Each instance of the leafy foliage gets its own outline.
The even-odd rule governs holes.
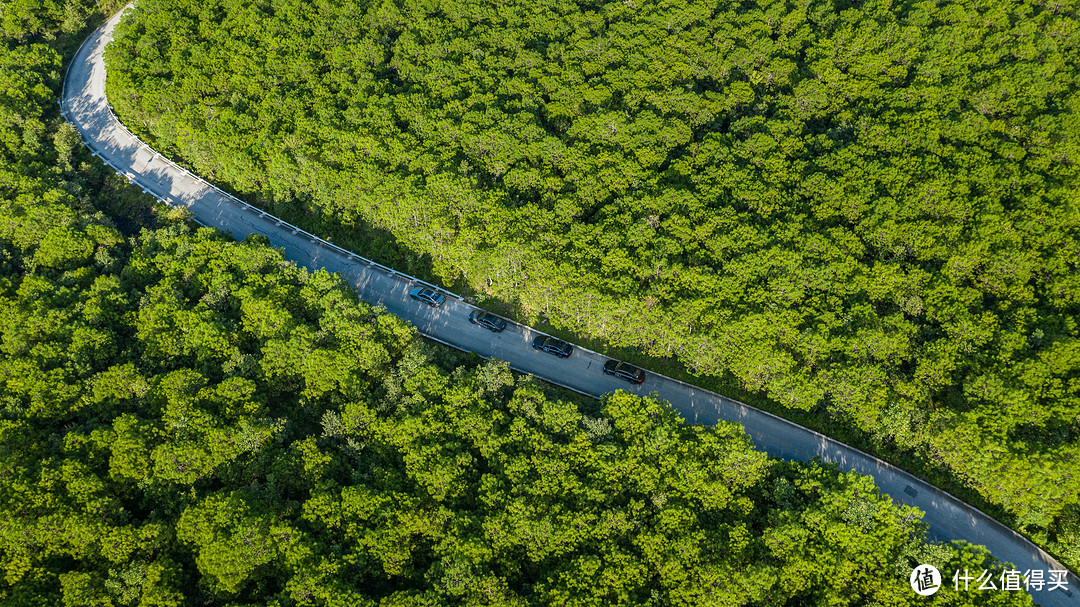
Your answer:
[[[110,244],[93,241],[123,261],[108,271],[88,256],[5,276],[0,305],[5,312],[0,382],[0,559],[5,565],[0,604],[25,605],[26,596],[62,605],[148,605],[657,604],[701,605],[830,603],[908,605],[907,574],[915,562],[997,564],[969,545],[928,543],[918,512],[879,494],[870,479],[814,464],[780,464],[755,451],[737,424],[687,426],[659,402],[619,392],[583,411],[579,405],[547,396],[532,379],[512,375],[504,362],[445,370],[405,323],[357,301],[348,284],[327,274],[299,270],[257,239],[233,244],[212,231],[176,225]],[[1030,604],[1027,595],[955,595],[945,591],[938,604]],[[48,242],[19,246],[23,260],[36,260]]]
[[[1001,567],[976,547],[927,543],[917,511],[894,507],[867,479],[813,464],[781,464],[753,451],[737,426],[688,427],[657,402],[621,394],[580,407],[550,396],[496,362],[473,368],[419,341],[405,323],[357,301],[349,285],[330,275],[299,270],[257,237],[237,244],[208,229],[194,231],[147,204],[89,158],[50,102],[58,83],[60,4],[4,1],[0,112],[7,125],[0,150],[0,606],[387,605],[566,602],[585,604],[797,604],[808,596],[840,604],[909,604],[905,569],[915,562]],[[938,604],[1031,604],[1017,595],[941,597]],[[36,15],[28,29],[9,28],[9,15]],[[821,576],[819,563],[827,563],[843,577]],[[843,584],[854,579],[866,585],[855,595]],[[91,5],[69,2],[64,9],[93,12]]]
[[[58,55],[51,43],[4,48],[19,61],[3,63],[5,119],[21,127],[0,153],[0,606],[369,605],[577,603],[582,604],[795,604],[803,595],[907,605],[906,569],[915,562],[997,564],[971,546],[928,544],[916,511],[894,507],[867,479],[812,464],[779,464],[754,451],[736,424],[690,428],[655,401],[619,394],[584,407],[552,397],[499,362],[472,367],[420,341],[405,323],[357,301],[347,282],[298,269],[257,237],[237,244],[206,228],[195,231],[144,205],[91,160],[50,103],[58,83]],[[969,598],[975,604],[1031,604],[1023,595]],[[824,562],[841,569],[844,577],[798,576]],[[841,585],[842,580],[867,581],[856,595]],[[94,207],[128,215],[117,224]],[[54,30],[24,34],[48,42]]]
[[[1078,19],[1071,3],[916,2],[820,0],[704,3],[542,0],[531,2],[349,2],[144,0],[108,52],[110,97],[128,124],[201,171],[281,213],[345,240],[350,231],[388,230],[408,251],[429,256],[440,277],[517,306],[517,313],[660,357],[677,356],[693,373],[728,376],[790,408],[824,413],[883,447],[944,469],[1013,515],[1015,525],[1044,541],[1075,536],[1080,495],[1079,273],[1077,186]]]

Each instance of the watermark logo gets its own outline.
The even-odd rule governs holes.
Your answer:
[[[912,589],[915,593],[921,596],[929,596],[934,594],[940,589],[942,580],[940,572],[934,566],[925,564],[917,567],[913,570],[909,578],[909,582]]]

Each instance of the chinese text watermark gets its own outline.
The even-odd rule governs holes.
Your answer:
[[[984,569],[977,577],[964,568],[963,573],[957,569],[952,579],[955,590],[960,590],[961,582],[965,591],[973,589],[984,591],[1018,591],[1022,590],[1047,591],[1061,590],[1068,592],[1067,570],[1027,570],[1021,574],[1018,570],[1004,570],[996,577],[990,572]]]
[[[1040,570],[1034,569],[1021,572],[1017,570],[1004,570],[997,574],[985,569],[976,575],[973,571],[957,569],[952,577],[953,589],[957,591],[1051,591],[1060,590],[1071,596],[1072,592],[1068,589],[1067,570],[1061,569]],[[931,565],[923,564],[913,569],[909,577],[909,583],[913,591],[920,596],[930,596],[936,593],[942,586],[943,579],[938,569]]]

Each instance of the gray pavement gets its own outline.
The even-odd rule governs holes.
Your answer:
[[[450,293],[442,307],[435,310],[408,298],[408,291],[420,282],[367,261],[239,201],[157,154],[123,127],[112,112],[105,95],[105,69],[101,54],[120,18],[119,12],[85,41],[69,67],[61,103],[64,116],[81,131],[85,144],[99,157],[154,196],[171,205],[188,207],[199,223],[229,232],[239,240],[254,232],[262,234],[300,266],[340,273],[355,285],[361,298],[413,323],[423,335],[454,347],[507,361],[515,369],[593,397],[619,389],[642,395],[654,394],[668,401],[690,423],[712,424],[721,419],[740,422],[757,447],[775,457],[804,460],[815,457],[874,478],[879,488],[898,502],[922,509],[932,537],[939,540],[962,539],[987,546],[997,558],[1013,564],[1019,571],[1036,570],[1062,570],[1066,568],[1023,537],[956,498],[891,465],[837,441],[747,405],[673,379],[650,373],[643,385],[635,386],[601,373],[605,357],[580,347],[566,360],[532,350],[530,343],[537,330],[512,323],[499,335],[470,324],[467,317],[474,308]],[[1067,590],[1031,592],[1041,605],[1060,607],[1080,605],[1080,580],[1069,572]],[[952,572],[942,572],[946,584],[951,584]]]

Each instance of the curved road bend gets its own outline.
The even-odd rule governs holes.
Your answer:
[[[897,501],[922,509],[934,540],[962,539],[987,546],[998,559],[1014,564],[1019,571],[1042,570],[1065,569],[1060,563],[1012,530],[943,491],[887,463],[830,438],[744,404],[654,373],[639,387],[602,374],[605,357],[579,347],[566,361],[531,349],[532,328],[511,323],[503,333],[495,334],[469,324],[467,317],[473,307],[452,296],[437,310],[410,300],[407,292],[417,284],[411,278],[387,271],[239,201],[170,162],[129,133],[114,116],[105,95],[105,70],[102,53],[120,16],[119,12],[87,39],[71,62],[61,102],[63,114],[81,133],[88,148],[157,199],[189,208],[198,222],[230,233],[239,240],[252,233],[262,233],[292,261],[313,270],[323,267],[352,281],[363,300],[385,306],[387,310],[413,323],[422,334],[454,347],[507,361],[515,369],[594,397],[620,388],[643,396],[653,393],[666,400],[690,423],[712,424],[722,419],[740,422],[757,447],[776,457],[805,460],[816,456],[862,474],[873,476],[879,488]],[[1039,604],[1057,607],[1080,606],[1080,580],[1070,572],[1066,590],[1031,592]],[[945,584],[951,584],[952,572],[942,572]]]

